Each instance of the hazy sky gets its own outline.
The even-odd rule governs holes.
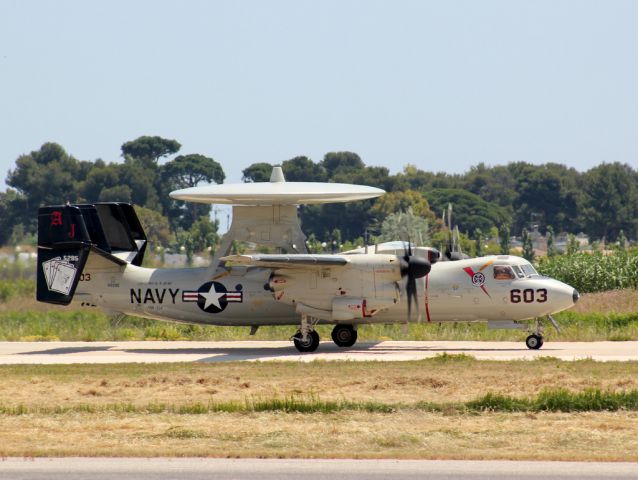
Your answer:
[[[521,160],[535,163],[560,162],[585,170],[601,162],[622,161],[638,167],[638,2],[632,1],[316,1],[111,1],[105,2],[0,0],[0,174],[2,182],[18,155],[39,148],[44,141],[57,141],[78,159],[120,161],[120,144],[144,134],[177,139],[183,146],[180,153],[203,153],[221,162],[229,181],[240,181],[241,169],[254,162],[276,163],[303,154],[317,161],[328,151],[349,150],[359,153],[366,164],[387,166],[394,173],[410,162],[426,170],[461,172],[481,161],[492,165]]]

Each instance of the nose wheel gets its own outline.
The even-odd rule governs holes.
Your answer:
[[[310,352],[314,352],[318,348],[320,341],[320,337],[316,331],[312,330],[313,331],[308,332],[305,340],[301,332],[297,332],[292,338],[294,344],[298,351],[303,353]]]
[[[544,342],[543,341],[543,336],[538,334],[530,334],[526,339],[526,344],[529,349],[537,350],[541,348]]]
[[[304,353],[309,352],[313,352],[318,348],[320,341],[318,333],[313,329],[317,321],[315,318],[314,324],[307,315],[301,315],[301,321],[300,328],[292,338],[294,344],[298,351]]]

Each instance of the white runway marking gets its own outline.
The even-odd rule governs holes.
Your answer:
[[[470,355],[480,360],[532,360],[539,357],[553,357],[570,361],[590,358],[599,361],[638,361],[638,342],[546,342],[541,350],[528,350],[522,342],[409,341],[361,342],[352,348],[342,349],[330,342],[323,342],[315,353],[301,355],[289,341],[235,341],[229,342],[149,341],[119,342],[0,342],[0,364],[61,364],[84,363],[135,363],[257,361],[286,361],[307,362],[316,360],[385,361],[402,361],[429,358],[445,353]]]

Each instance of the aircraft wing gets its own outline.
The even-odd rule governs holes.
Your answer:
[[[293,268],[308,267],[321,268],[339,266],[343,266],[351,262],[345,255],[322,255],[300,254],[289,255],[281,254],[256,254],[254,255],[233,255],[222,257],[221,261],[228,261],[233,263],[270,268]]]

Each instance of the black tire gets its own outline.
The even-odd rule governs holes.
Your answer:
[[[541,348],[544,342],[543,341],[543,337],[539,335],[534,334],[530,334],[526,339],[526,344],[529,349],[532,349],[537,350]]]
[[[342,324],[344,325],[336,325],[332,331],[331,336],[335,344],[340,347],[352,347],[356,343],[357,339],[357,332],[352,325]]]
[[[300,332],[294,335],[293,340],[294,344],[298,351],[303,353],[310,352],[314,352],[318,347],[320,342],[320,338],[317,332],[313,330],[309,333],[307,342],[302,342],[302,336]]]

